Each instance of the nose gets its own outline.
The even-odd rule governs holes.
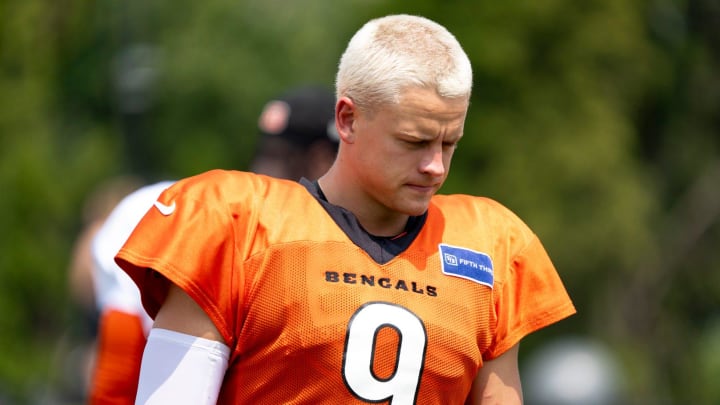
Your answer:
[[[443,158],[444,157],[443,152],[441,147],[437,148],[434,147],[429,149],[423,158],[420,170],[424,173],[428,174],[434,177],[441,177],[445,174],[445,170],[446,170]]]

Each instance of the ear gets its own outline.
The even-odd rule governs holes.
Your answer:
[[[342,97],[336,102],[335,113],[335,118],[336,126],[341,142],[353,143],[355,139],[355,127],[357,118],[359,111],[357,107],[351,99],[347,97]]]

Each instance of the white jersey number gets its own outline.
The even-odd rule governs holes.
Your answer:
[[[421,320],[406,308],[392,304],[374,301],[363,306],[352,316],[348,325],[343,364],[343,379],[354,395],[363,400],[374,403],[388,401],[393,405],[415,404],[424,363],[427,339],[426,330]],[[395,370],[389,378],[378,378],[372,370],[375,351],[376,337],[382,328],[392,328],[398,333],[399,337]]]

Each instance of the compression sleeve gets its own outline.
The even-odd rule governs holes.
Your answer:
[[[223,343],[164,329],[153,328],[149,335],[142,361],[136,404],[187,404],[208,405],[216,403],[221,385],[228,363],[230,348]]]

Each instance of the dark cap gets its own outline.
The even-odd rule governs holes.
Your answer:
[[[325,87],[313,85],[308,85],[291,89],[279,97],[268,102],[263,109],[258,122],[259,128],[262,136],[267,137],[277,136],[290,142],[297,146],[306,147],[321,139],[337,143],[339,139],[336,130],[334,121],[335,95]]]

